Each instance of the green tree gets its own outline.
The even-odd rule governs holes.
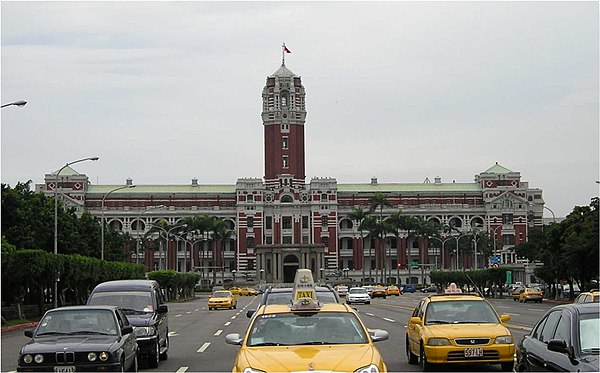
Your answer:
[[[364,232],[366,228],[364,225],[365,219],[369,216],[369,212],[364,210],[359,206],[353,207],[352,211],[349,215],[349,218],[354,221],[355,224],[357,224],[357,229],[360,235],[360,254],[361,260],[362,276],[361,283],[364,282],[365,276],[364,250]],[[371,260],[370,256],[368,260]]]

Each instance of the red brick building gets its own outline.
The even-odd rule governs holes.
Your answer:
[[[520,174],[497,164],[476,175],[472,183],[443,182],[438,178],[420,183],[381,183],[375,178],[363,184],[338,184],[334,177],[318,177],[306,182],[304,129],[306,117],[305,90],[300,77],[291,72],[284,64],[268,78],[262,92],[262,109],[265,161],[263,178],[243,178],[230,185],[200,184],[196,178],[186,185],[138,185],[134,188],[124,188],[120,185],[92,185],[87,177],[67,166],[57,177],[56,173],[47,174],[43,185],[36,187],[52,196],[57,180],[60,197],[65,204],[76,207],[80,211],[87,210],[115,228],[141,239],[155,221],[164,219],[172,227],[188,217],[206,215],[222,218],[230,228],[231,238],[216,243],[210,234],[157,240],[153,246],[144,241],[139,251],[128,249],[128,260],[145,264],[150,269],[194,270],[201,272],[206,281],[218,283],[235,276],[269,282],[292,282],[296,268],[310,268],[318,279],[345,276],[356,280],[396,282],[416,281],[407,264],[417,260],[423,269],[419,274],[424,282],[430,268],[473,268],[475,256],[467,254],[458,257],[448,250],[440,251],[440,243],[433,244],[434,240],[404,236],[390,236],[382,248],[376,240],[361,237],[356,222],[349,218],[353,208],[360,206],[367,211],[376,192],[382,192],[393,207],[382,210],[385,217],[399,210],[405,214],[456,227],[464,234],[475,230],[488,232],[498,244],[495,249],[503,265],[517,262],[512,247],[527,240],[529,228],[542,225],[543,206],[542,191],[521,180]],[[476,268],[488,266],[488,259],[478,255]],[[458,235],[443,241],[460,239]],[[133,180],[128,179],[125,184],[133,185]]]

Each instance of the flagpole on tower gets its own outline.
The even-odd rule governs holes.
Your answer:
[[[285,66],[285,54],[287,53],[291,53],[291,52],[285,45],[285,43],[283,43],[282,46],[282,66]]]

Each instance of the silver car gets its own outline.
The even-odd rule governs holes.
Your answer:
[[[358,303],[370,304],[371,299],[366,289],[362,287],[352,287],[354,288],[350,288],[347,294],[346,298],[346,302],[347,304]]]

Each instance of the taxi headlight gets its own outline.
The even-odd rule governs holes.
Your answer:
[[[495,342],[495,344],[511,344],[513,343],[513,339],[511,335],[507,336],[502,336],[496,337]]]
[[[431,338],[427,341],[427,345],[434,346],[446,346],[451,345],[450,341],[446,338]]]
[[[93,352],[89,352],[91,353],[88,353],[87,357],[90,362],[92,362],[96,360],[97,358],[97,354]]]
[[[379,373],[379,370],[377,366],[373,364],[370,365],[365,367],[363,367],[358,369],[353,372],[355,373]]]
[[[248,367],[244,369],[243,373],[266,373],[266,372]]]
[[[151,327],[134,327],[134,335],[137,337],[142,337],[151,336],[155,335],[155,328]]]
[[[32,355],[28,355],[30,354],[24,356],[23,361],[28,364],[32,362],[33,360],[33,359]]]

